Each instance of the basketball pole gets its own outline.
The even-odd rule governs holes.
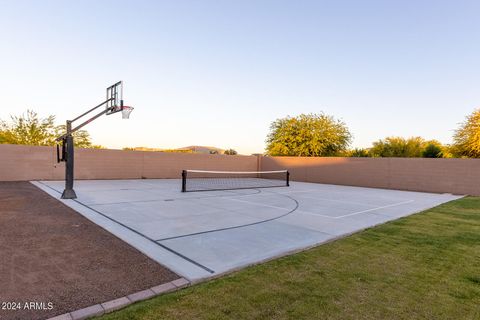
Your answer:
[[[129,107],[123,105],[122,96],[118,97],[118,88],[120,88],[120,92],[122,92],[122,80],[107,88],[107,99],[98,105],[83,113],[72,120],[66,120],[66,133],[56,139],[57,142],[61,141],[62,145],[62,155],[60,156],[60,152],[57,144],[57,162],[66,162],[65,167],[65,188],[61,196],[62,199],[76,199],[77,197],[73,188],[74,184],[74,140],[73,133],[77,131],[94,120],[107,113],[107,115],[122,111],[124,113],[123,118],[128,119],[128,117],[133,108]],[[107,105],[106,109],[98,113],[89,119],[73,128],[72,129],[72,124],[76,121],[95,110],[104,105]]]
[[[62,194],[61,199],[73,199],[77,198],[76,194],[73,188],[74,178],[74,139],[72,134],[71,121],[67,120],[66,123],[67,132],[63,142],[66,144],[66,154],[65,177],[65,188]]]
[[[86,121],[72,129],[72,123],[87,114],[112,100],[107,98],[107,100],[78,117],[72,120],[66,120],[66,133],[57,139],[57,141],[62,141],[65,146],[65,154],[62,158],[66,162],[65,169],[65,188],[62,194],[61,199],[76,199],[77,197],[75,192],[73,188],[74,182],[74,140],[73,133],[80,129],[89,123],[101,116],[107,113],[112,111],[113,107],[102,111]]]

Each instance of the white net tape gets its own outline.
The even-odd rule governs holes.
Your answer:
[[[192,191],[223,190],[246,189],[251,189],[273,187],[285,187],[289,186],[289,174],[287,170],[271,171],[254,171],[250,172],[230,171],[216,171],[194,170],[184,170],[182,173],[182,192]]]

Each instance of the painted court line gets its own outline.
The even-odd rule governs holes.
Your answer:
[[[407,200],[409,201],[405,201],[384,206],[378,207],[373,208],[355,212],[348,214],[340,216],[334,217],[326,215],[312,213],[307,211],[302,211],[300,210],[301,213],[315,216],[319,216],[328,218],[333,219],[339,219],[356,215],[364,213],[378,210],[397,206],[414,202],[414,200]]]
[[[295,202],[295,207],[289,211],[285,213],[275,217],[251,223],[236,226],[221,228],[210,230],[182,235],[170,237],[156,240],[157,242],[175,239],[206,234],[209,233],[237,229],[261,224],[280,219],[296,211],[299,205],[298,201],[292,198],[287,195],[283,195],[289,198]],[[242,202],[246,202],[251,203],[251,202],[234,199],[231,200],[236,200]],[[264,206],[275,208],[279,208],[281,207],[277,207],[265,205]],[[251,204],[256,204],[255,202]],[[284,210],[285,208],[280,208]]]
[[[407,200],[409,201],[405,201],[389,205],[379,207],[371,209],[364,210],[341,216],[335,218],[340,218],[347,217],[363,213],[374,211],[381,209],[383,209],[398,206],[414,202],[414,200]]]
[[[174,201],[195,200],[199,200],[211,198],[216,198],[229,199],[233,197],[245,197],[258,194],[261,192],[257,190],[258,192],[246,194],[241,194],[231,195],[233,194],[225,195],[210,195],[199,197],[194,197],[172,198],[161,199],[161,198],[156,199],[136,200],[120,201],[116,202],[100,203],[87,203],[85,204],[98,206],[111,205],[119,204],[138,203],[160,202],[167,201]],[[151,192],[152,196],[159,196],[152,192]],[[136,189],[129,189],[132,190],[138,190]],[[125,188],[121,190],[126,190]]]
[[[311,197],[302,195],[301,197],[303,198],[310,199],[316,199],[328,201],[344,203],[357,204],[359,205],[372,206],[363,202],[354,201],[346,200],[341,200],[328,198],[320,197]],[[271,193],[273,194],[285,194],[283,195],[292,194],[302,193],[313,192],[318,192],[318,189],[317,191],[311,190],[304,190],[300,191],[282,192],[277,193],[273,192]],[[333,194],[341,194],[337,192]],[[329,192],[332,193],[334,192]]]
[[[361,202],[345,200],[340,200],[328,198],[316,197],[310,197],[302,195],[301,197],[303,198],[312,199],[316,199],[328,201],[334,202],[345,203],[351,204],[368,206],[375,207],[375,206]]]
[[[140,236],[149,241],[179,257],[195,265],[212,274],[216,272],[215,271],[207,267],[177,251],[174,250],[163,244],[162,244],[140,232],[129,226],[128,226],[121,222],[85,204],[76,199],[70,199],[74,202],[96,213],[97,214],[102,216],[107,219]],[[60,194],[62,193],[55,189],[40,181],[39,182],[40,184]]]
[[[228,200],[230,200],[239,202],[246,203],[259,206],[266,207],[283,210],[288,210],[287,208],[283,207],[274,206],[261,203],[254,202],[243,200],[232,198]],[[291,199],[293,198],[288,197]]]

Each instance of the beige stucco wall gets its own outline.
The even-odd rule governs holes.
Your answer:
[[[410,158],[346,158],[276,157],[234,156],[132,151],[84,149],[75,149],[75,179],[129,179],[152,178],[180,178],[181,170],[191,169],[245,171],[289,169],[292,180],[333,184],[431,192],[480,195],[480,159],[432,159]],[[64,178],[64,163],[56,164],[56,150],[52,147],[46,147],[11,145],[0,145],[0,181],[39,180],[60,180]]]
[[[256,171],[258,166],[256,156],[239,156],[196,154],[131,151],[96,149],[75,149],[75,179],[129,179],[152,178],[180,178],[182,169],[227,170]],[[43,180],[63,180],[65,170],[64,163],[56,164],[56,149],[52,147],[44,147],[0,144],[0,181]]]
[[[45,179],[53,179],[54,175],[54,158],[53,147],[40,147],[34,146],[12,145],[0,144],[0,181],[34,180]]]
[[[436,159],[414,158],[349,158],[331,157],[327,158],[309,157],[262,157],[260,166],[261,170],[270,170],[287,169],[291,172],[291,180],[310,182],[391,189],[460,194],[480,195],[480,159]]]

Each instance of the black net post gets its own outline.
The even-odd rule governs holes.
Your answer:
[[[182,170],[182,192],[186,192],[186,184],[187,172],[186,170]]]
[[[290,178],[290,174],[288,170],[286,173],[286,186],[289,186]]]

